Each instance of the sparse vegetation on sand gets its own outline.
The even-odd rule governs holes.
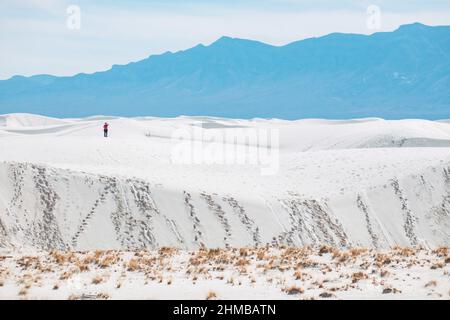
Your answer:
[[[135,298],[139,299],[160,298],[222,299],[249,298],[337,299],[374,297],[389,298],[433,298],[450,299],[449,278],[450,274],[449,253],[447,246],[434,249],[394,247],[390,250],[379,251],[366,248],[340,249],[328,246],[306,247],[267,246],[256,248],[201,249],[192,251],[184,251],[167,247],[152,251],[132,251],[100,250],[83,252],[57,251],[32,255],[13,254],[0,258],[0,298],[20,298],[94,299]]]

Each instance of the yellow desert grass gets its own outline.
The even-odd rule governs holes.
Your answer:
[[[449,274],[448,264],[450,260],[448,248],[443,246],[433,250],[421,248],[395,247],[381,251],[360,247],[346,249],[323,245],[318,247],[308,247],[270,246],[258,247],[201,249],[190,251],[183,251],[167,247],[151,251],[144,250],[132,251],[102,250],[82,252],[71,252],[53,251],[47,255],[26,255],[1,259],[0,271],[0,288],[8,278],[23,291],[21,295],[30,298],[31,286],[38,288],[49,275],[45,272],[56,273],[49,288],[57,290],[73,277],[79,275],[86,285],[103,283],[108,279],[112,279],[113,287],[120,289],[128,285],[128,272],[136,272],[130,278],[143,277],[142,283],[157,282],[162,285],[174,287],[173,279],[178,279],[179,273],[195,285],[202,285],[204,281],[215,279],[232,286],[247,285],[254,287],[265,284],[278,287],[287,294],[295,294],[296,289],[306,291],[319,289],[332,291],[338,295],[338,291],[356,289],[366,285],[362,280],[368,279],[367,284],[383,288],[392,293],[400,291],[390,286],[400,270],[420,268],[432,269],[445,275]],[[420,288],[432,288],[444,296],[448,293],[430,281],[421,283]],[[5,262],[10,260],[22,274],[11,276]],[[86,275],[80,276],[87,272],[93,272]],[[180,260],[181,264],[172,262]]]
[[[352,282],[355,283],[361,280],[367,279],[368,278],[367,274],[366,274],[362,272],[356,272],[352,274]]]
[[[92,280],[92,284],[99,284],[103,282],[104,280],[102,276],[98,275],[96,275]]]
[[[300,294],[304,293],[304,289],[300,287],[294,285],[289,287],[284,290],[288,295],[293,295]]]
[[[215,292],[211,291],[209,291],[207,295],[206,300],[211,300],[217,298],[217,294]]]

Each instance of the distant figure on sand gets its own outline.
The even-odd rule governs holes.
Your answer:
[[[106,121],[103,126],[104,133],[104,137],[108,137],[108,129],[109,125]]]

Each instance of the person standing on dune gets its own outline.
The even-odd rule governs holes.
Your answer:
[[[109,125],[106,121],[103,126],[104,133],[104,137],[108,137],[108,129]]]

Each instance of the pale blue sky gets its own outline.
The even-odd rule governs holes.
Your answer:
[[[156,0],[152,1],[136,0],[121,1],[117,0],[0,0],[0,79],[5,79],[17,74],[24,75],[43,74],[68,75],[109,69],[112,64],[121,64],[142,59],[152,54],[185,49],[200,43],[207,45],[223,35],[259,40],[271,44],[280,45],[304,38],[324,35],[333,32],[347,32],[369,34],[377,30],[368,29],[366,25],[367,18],[366,9],[371,3],[381,8],[381,29],[377,31],[392,31],[402,24],[420,22],[430,25],[450,25],[450,0],[339,0],[243,0],[239,1],[225,0]],[[68,15],[66,11],[70,4],[78,5],[81,11],[81,30],[69,30],[66,25]]]

